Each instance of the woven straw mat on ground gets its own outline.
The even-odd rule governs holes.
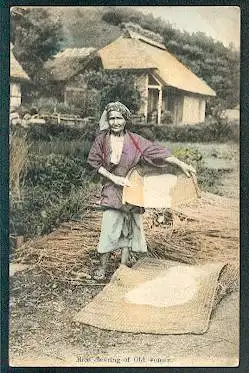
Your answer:
[[[146,258],[136,264],[132,269],[125,266],[120,266],[113,276],[110,283],[82,310],[75,316],[75,321],[104,329],[138,333],[173,334],[179,334],[190,333],[201,334],[207,331],[214,302],[220,274],[226,263],[210,263],[199,265],[185,265],[177,262]]]

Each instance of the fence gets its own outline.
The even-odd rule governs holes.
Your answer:
[[[90,125],[95,123],[96,119],[93,117],[80,118],[79,116],[66,114],[56,113],[51,114],[47,113],[48,114],[42,114],[40,117],[46,121],[48,123],[55,125],[62,125],[81,128],[83,129],[89,126]]]

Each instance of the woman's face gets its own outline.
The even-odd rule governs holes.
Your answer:
[[[123,132],[125,127],[126,122],[124,118],[120,112],[116,111],[110,111],[108,114],[108,120],[111,132],[112,132],[115,134],[119,134]]]

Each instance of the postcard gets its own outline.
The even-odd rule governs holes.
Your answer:
[[[10,54],[10,111],[9,115],[10,185],[10,248],[9,363],[11,367],[203,367],[234,367],[239,365],[239,230],[239,226],[240,40],[240,7],[230,6],[18,6],[11,7]]]

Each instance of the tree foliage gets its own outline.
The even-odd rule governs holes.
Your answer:
[[[52,19],[47,11],[43,8],[29,8],[20,10],[22,11],[17,13],[12,12],[11,25],[11,39],[14,44],[13,52],[24,68],[25,70],[34,82],[43,86],[47,83],[49,77],[43,69],[44,62],[56,53],[60,49],[60,45],[62,38],[62,26],[59,20]]]
[[[83,86],[87,85],[89,89],[93,89],[93,92],[97,92],[97,96],[95,96],[95,114],[99,115],[99,113],[103,111],[104,107],[110,102],[116,101],[120,101],[128,107],[132,112],[136,112],[140,106],[140,94],[135,85],[135,78],[133,74],[129,72],[124,71],[120,72],[113,72],[102,70],[97,71],[89,70],[77,76],[77,86]]]

